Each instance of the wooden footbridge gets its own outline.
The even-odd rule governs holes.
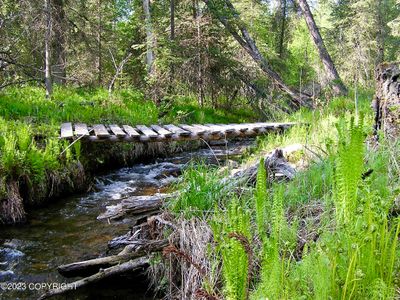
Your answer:
[[[273,131],[282,132],[296,123],[254,123],[232,124],[207,124],[203,125],[197,124],[187,125],[183,124],[175,125],[152,125],[148,126],[142,125],[131,126],[127,125],[105,125],[99,124],[91,126],[80,123],[65,123],[61,125],[60,136],[61,139],[68,139],[72,140],[81,139],[93,142],[159,142],[193,140],[214,140],[237,137],[248,137],[260,135]]]

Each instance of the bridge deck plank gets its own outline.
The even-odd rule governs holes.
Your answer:
[[[106,138],[110,137],[110,134],[104,125],[100,124],[95,124],[97,125],[93,125],[93,129],[95,134],[98,138]]]
[[[207,131],[205,129],[199,128],[193,125],[180,124],[179,127],[180,127],[185,130],[190,132],[195,135],[204,135]]]
[[[75,136],[79,137],[84,136],[89,136],[89,131],[87,125],[83,123],[78,123],[74,124],[74,132]]]
[[[154,131],[148,127],[144,125],[137,125],[136,128],[144,134],[142,135],[144,135],[150,138],[154,139],[158,137],[158,133]]]
[[[123,125],[123,127],[124,131],[128,134],[127,135],[133,138],[138,138],[140,137],[140,133],[139,133],[131,126],[127,125]]]
[[[65,138],[68,139],[73,138],[73,132],[72,123],[63,123],[61,126],[61,138]]]
[[[158,125],[151,125],[151,128],[161,136],[170,137],[173,135],[173,132],[171,132],[162,127]]]
[[[125,137],[126,135],[126,134],[118,125],[112,124],[110,125],[109,126],[109,127],[111,131],[115,136],[120,137]]]
[[[171,124],[167,124],[169,125],[164,125],[163,127],[168,130],[179,136],[190,136],[191,134],[190,132],[179,127]]]

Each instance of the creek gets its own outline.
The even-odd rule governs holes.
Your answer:
[[[211,165],[222,164],[229,160],[235,160],[254,143],[250,140],[224,145],[219,145],[190,152],[184,152],[169,158],[157,159],[112,171],[108,174],[98,175],[95,179],[94,191],[84,194],[72,196],[57,200],[43,208],[33,210],[29,212],[27,223],[20,226],[0,226],[0,284],[9,283],[5,288],[0,288],[0,299],[34,299],[44,292],[45,288],[42,283],[58,284],[71,282],[75,279],[66,279],[57,272],[57,266],[68,263],[104,256],[108,252],[107,242],[116,236],[124,234],[129,230],[130,222],[129,218],[110,223],[97,220],[97,216],[105,211],[106,206],[114,205],[126,197],[149,195],[168,192],[172,183],[176,181],[182,171],[189,163],[201,161]],[[154,299],[143,274],[135,274],[134,278],[122,278],[106,283],[100,283],[75,293],[72,298],[61,299],[134,299],[141,300]]]

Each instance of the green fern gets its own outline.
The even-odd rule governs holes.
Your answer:
[[[266,229],[265,231],[267,221],[266,218],[266,213],[268,209],[269,204],[267,192],[267,174],[263,157],[260,161],[258,169],[257,176],[255,195],[254,199],[255,199],[256,223],[259,237],[262,239],[266,236]]]
[[[17,140],[18,148],[21,151],[26,152],[28,151],[30,146],[32,143],[33,138],[30,131],[30,127],[25,125],[21,124],[16,131]]]
[[[221,216],[219,212],[214,218],[214,222],[212,227],[214,236],[218,244],[218,249],[222,258],[222,273],[224,281],[224,294],[227,300],[243,300],[247,299],[248,292],[249,260],[250,253],[248,253],[241,242],[230,235],[234,234],[246,240],[251,242],[250,221],[250,217],[247,211],[242,207],[237,199],[233,199],[229,205],[226,212]]]
[[[345,123],[337,125],[339,140],[338,151],[336,161],[336,167],[334,177],[334,198],[336,209],[336,215],[338,224],[350,223],[355,215],[358,204],[357,194],[358,188],[362,175],[364,167],[364,154],[365,150],[364,143],[363,117],[361,117],[356,124],[354,118],[351,118],[348,130]]]

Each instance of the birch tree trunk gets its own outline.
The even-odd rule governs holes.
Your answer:
[[[173,44],[175,40],[175,0],[170,0],[170,32],[171,52],[172,57],[174,54],[174,46]],[[170,64],[170,84],[169,89],[172,89],[172,84],[174,80],[175,74],[175,69],[173,60]]]
[[[98,6],[97,19],[98,17],[97,32],[97,59],[96,63],[97,71],[98,79],[97,77],[98,83],[101,87],[102,81],[102,7],[102,1],[98,0],[97,4]]]
[[[302,12],[306,22],[313,41],[318,51],[321,60],[323,64],[326,76],[332,87],[333,91],[335,95],[346,95],[348,91],[340,78],[335,66],[330,55],[325,46],[321,35],[317,26],[309,6],[306,0],[297,0]]]
[[[197,76],[198,98],[198,102],[201,107],[205,106],[204,105],[204,100],[203,79],[202,59],[201,50],[201,34],[202,36],[200,20],[201,22],[201,14],[198,0],[194,0],[193,2],[194,8],[194,14],[196,25],[196,29],[197,58]]]
[[[64,0],[54,0],[54,17],[55,21],[54,28],[54,33],[55,40],[53,44],[55,59],[55,63],[52,67],[52,72],[54,84],[55,83],[64,85],[66,82],[66,37],[65,39],[66,31],[66,20],[64,8]]]
[[[50,98],[52,95],[52,90],[51,69],[51,51],[50,47],[51,39],[52,21],[51,12],[51,5],[50,0],[45,0],[46,23],[45,44],[45,82],[46,94],[46,98]]]
[[[145,19],[146,37],[146,43],[147,47],[146,56],[146,61],[147,71],[150,76],[153,72],[154,55],[153,48],[153,32],[151,20],[150,7],[150,0],[143,0],[143,7]]]

